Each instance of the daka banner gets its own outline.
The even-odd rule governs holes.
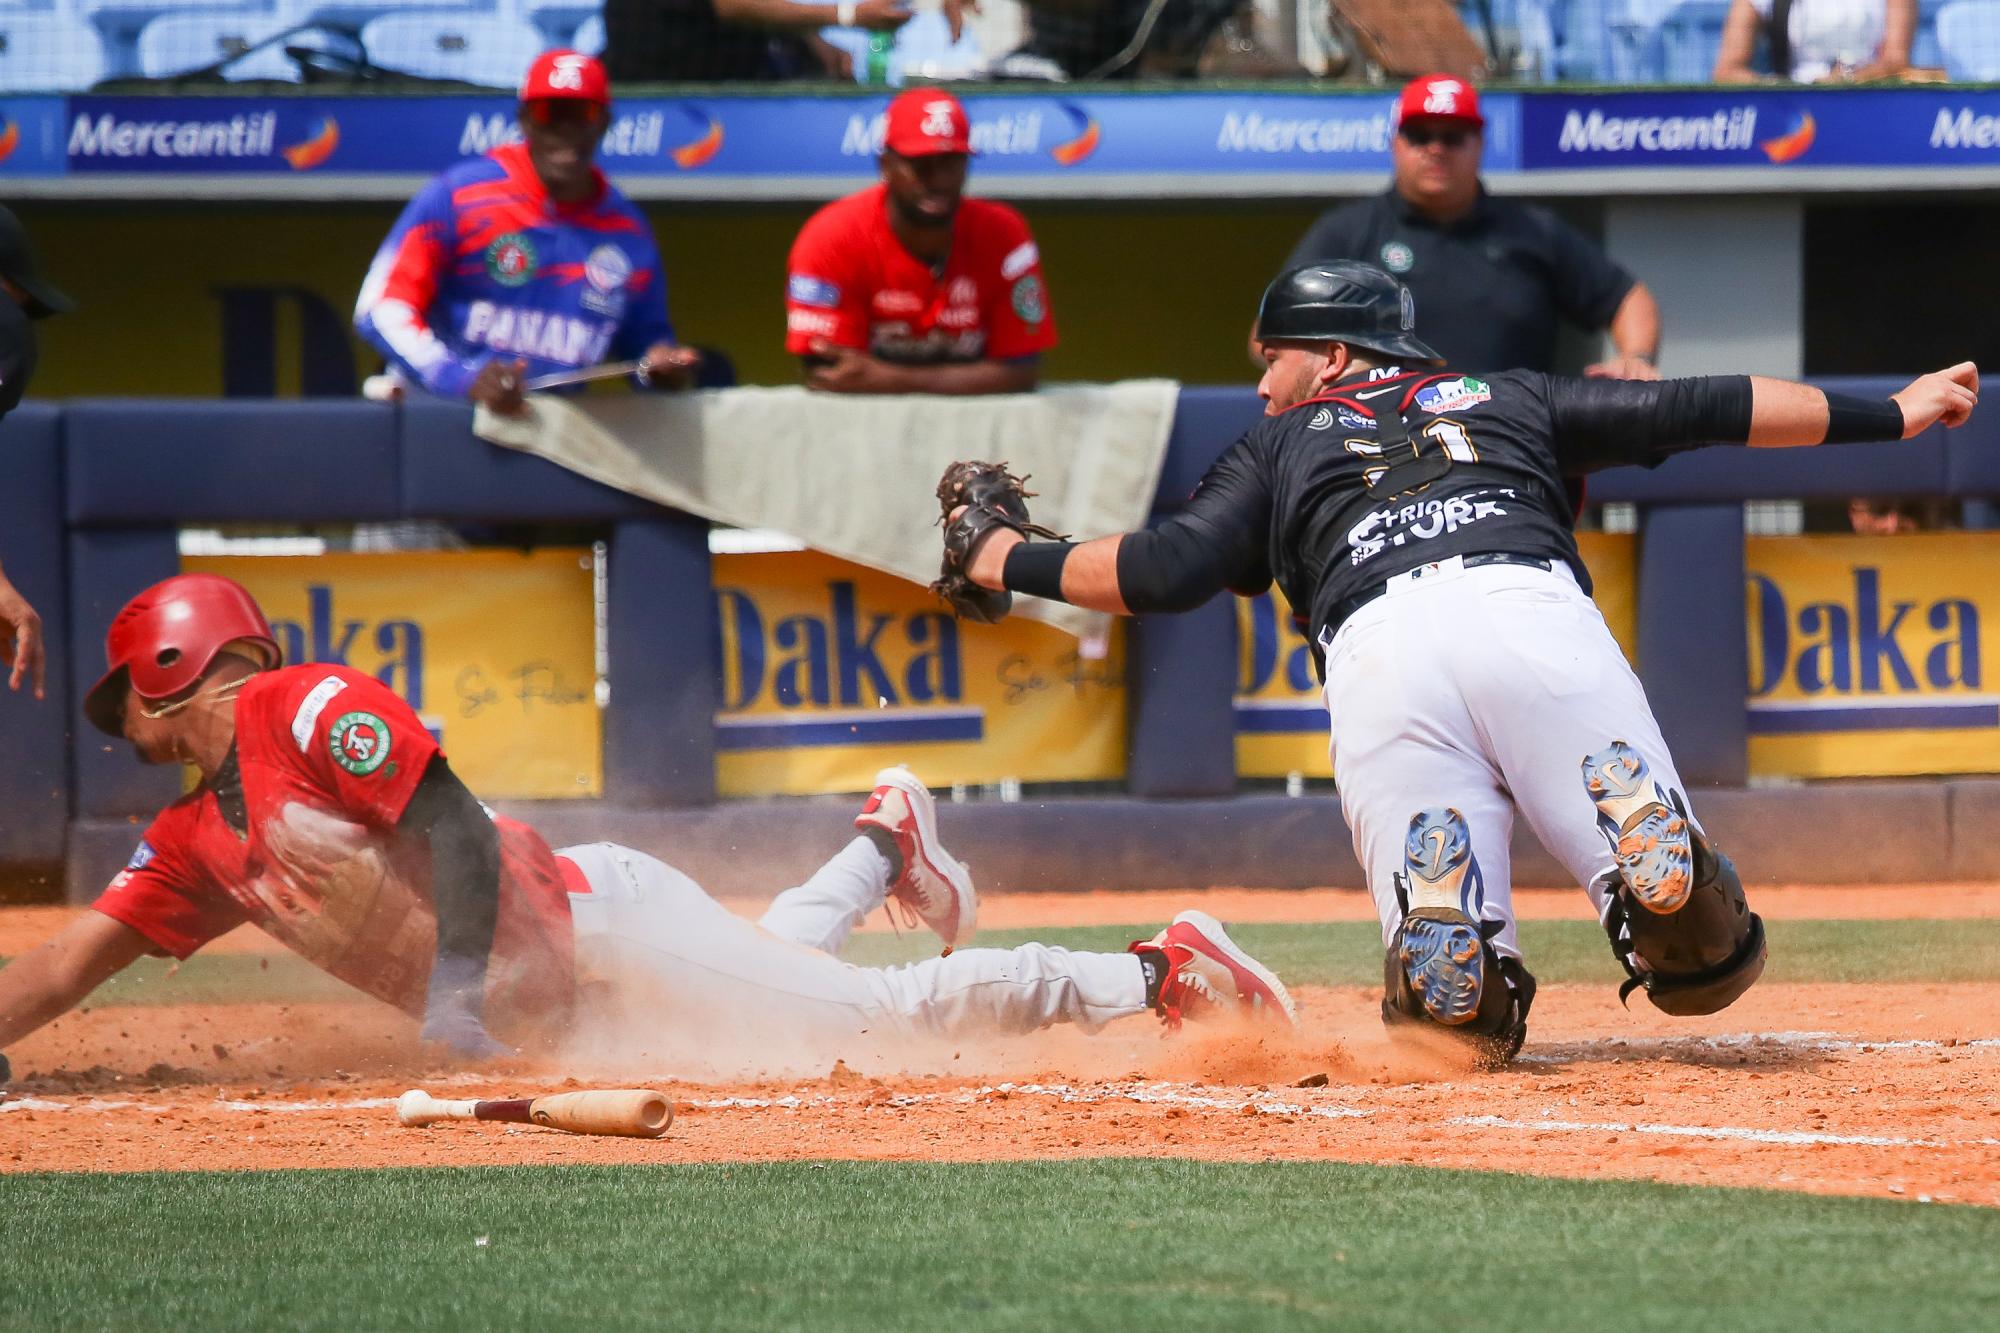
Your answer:
[[[722,710],[717,719],[718,789],[731,797],[868,791],[881,767],[907,762],[928,785],[1115,780],[1123,777],[1127,746],[1123,630],[1114,626],[1105,658],[1084,658],[1073,636],[1016,615],[993,627],[957,622],[927,588],[816,552],[719,555],[714,560],[715,603],[721,634]]]
[[[375,677],[403,698],[443,745],[454,770],[475,793],[486,799],[582,798],[602,795],[602,715],[598,699],[593,558],[587,549],[547,548],[533,551],[453,551],[331,554],[301,557],[226,556],[183,559],[184,570],[225,575],[243,584],[264,608],[288,664],[313,662],[344,665]]]
[[[2000,548],[1987,533],[1951,532],[1873,537],[1844,535],[1749,539],[1746,544],[1749,764],[1754,777],[1826,778],[2000,771],[2000,696],[1987,688],[1983,669],[2000,645],[1985,641],[1985,628],[2000,611]]]

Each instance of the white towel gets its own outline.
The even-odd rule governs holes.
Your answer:
[[[523,418],[478,411],[474,430],[485,439],[550,459],[589,478],[682,511],[738,527],[773,529],[833,555],[924,584],[937,576],[940,555],[935,484],[950,462],[969,459],[1005,461],[1040,494],[1030,505],[1036,521],[1080,539],[1139,529],[1151,511],[1180,388],[1173,380],[1137,380],[1104,385],[1058,384],[1031,394],[981,397],[832,395],[795,387],[585,397],[531,396]],[[1037,598],[1020,598],[1014,608],[1086,640],[1101,639],[1107,618]]]

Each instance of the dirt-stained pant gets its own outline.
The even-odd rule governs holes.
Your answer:
[[[581,870],[592,892],[570,895],[580,999],[613,1000],[627,1022],[637,1019],[712,1042],[811,1044],[869,1034],[903,1037],[1026,1032],[1063,1021],[1091,1028],[1145,1010],[1144,973],[1135,955],[1086,953],[1033,943],[1010,949],[968,949],[909,965],[875,968],[850,965],[837,957],[853,927],[884,903],[891,868],[872,842],[858,836],[802,885],[780,894],[756,925],[729,912],[680,870],[618,844],[594,843],[558,851]]]
[[[1520,956],[1511,893],[1510,843],[1517,809],[1543,844],[1588,891],[1601,920],[1617,863],[1582,773],[1584,761],[1622,741],[1643,764],[1648,785],[1686,796],[1641,686],[1595,605],[1569,572],[1503,564],[1474,566],[1447,561],[1391,580],[1387,591],[1350,615],[1329,643],[1325,695],[1331,722],[1331,755],[1344,811],[1388,943],[1401,919],[1394,879],[1406,871],[1406,839],[1413,816],[1428,809],[1455,808],[1465,817],[1482,890],[1473,916],[1506,924],[1492,943],[1503,953]]]

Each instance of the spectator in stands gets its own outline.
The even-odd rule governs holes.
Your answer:
[[[33,321],[73,308],[70,299],[41,276],[26,231],[9,208],[0,207],[0,418],[19,404],[35,369],[38,357],[38,342]],[[36,698],[44,698],[45,660],[39,615],[8,579],[0,567],[0,659],[10,664],[8,685],[17,692],[25,680],[32,679]]]
[[[1586,375],[1653,380],[1661,332],[1658,306],[1648,289],[1585,237],[1542,207],[1486,194],[1479,177],[1484,122],[1474,89],[1453,76],[1429,75],[1409,82],[1398,100],[1391,189],[1380,195],[1342,205],[1320,216],[1293,250],[1285,268],[1332,259],[1354,259],[1386,268],[1412,291],[1426,340],[1457,370],[1490,371],[1519,368],[1553,371],[1559,320],[1565,318],[1588,331],[1609,333],[1615,357],[1586,368]],[[1252,356],[1262,365],[1253,333]]]
[[[893,33],[913,16],[904,0],[842,0],[838,3],[796,3],[792,0],[605,0],[603,11],[606,39],[604,58],[611,77],[621,81],[696,82],[766,80],[822,74],[844,79],[853,77],[852,57],[819,37],[819,29],[835,26]],[[973,0],[947,0],[945,7],[956,39],[965,8],[977,8]]]
[[[1713,76],[1718,83],[1863,81],[1894,78],[1907,71],[1918,20],[1918,0],[1731,0]],[[1753,64],[1760,43],[1767,49],[1771,73],[1760,73]]]
[[[994,63],[992,74],[1002,78],[1058,80],[1193,75],[1206,42],[1237,10],[1242,0],[1182,0],[1160,7],[1147,24],[1152,0],[1022,0],[1028,12],[1029,36],[1022,46]]]
[[[823,207],[806,222],[791,250],[787,290],[787,350],[802,357],[808,385],[832,392],[974,394],[1028,392],[1038,383],[1041,354],[1058,341],[1035,241],[1019,212],[996,202],[962,197],[971,149],[968,116],[957,98],[936,89],[914,89],[900,94],[889,106],[880,164],[881,183]]]
[[[449,169],[424,188],[404,210],[370,266],[354,316],[360,334],[384,353],[397,380],[510,413],[519,412],[527,378],[617,360],[639,360],[641,383],[674,388],[686,382],[700,355],[677,344],[667,313],[664,277],[647,220],[595,167],[595,151],[610,122],[610,83],[598,60],[561,49],[537,57],[520,90],[519,121],[525,139]]]

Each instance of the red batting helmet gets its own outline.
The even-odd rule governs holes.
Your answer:
[[[113,620],[106,637],[107,671],[86,696],[84,710],[91,723],[105,733],[120,737],[127,682],[144,698],[163,701],[193,686],[228,644],[245,639],[265,649],[270,667],[278,666],[282,655],[262,611],[247,590],[233,580],[218,575],[197,573],[173,576],[150,587],[130,600]]]

